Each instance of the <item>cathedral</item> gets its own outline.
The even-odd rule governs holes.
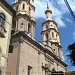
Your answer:
[[[42,41],[40,42],[36,42],[35,37],[35,30],[36,24],[34,14],[36,9],[34,5],[34,0],[14,0],[14,2],[11,7],[5,0],[0,0],[0,75],[51,75],[52,72],[66,72],[67,63],[66,65],[62,60],[62,52],[61,48],[62,48],[60,41],[59,34],[57,26],[58,26],[56,22],[52,19],[52,12],[49,8],[48,3],[47,5],[47,9],[45,11],[46,18],[44,22],[42,24],[42,32],[41,30]]]

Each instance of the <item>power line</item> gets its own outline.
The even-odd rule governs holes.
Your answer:
[[[66,5],[68,8],[70,12],[70,13],[72,16],[75,22],[75,16],[67,0],[64,0]]]

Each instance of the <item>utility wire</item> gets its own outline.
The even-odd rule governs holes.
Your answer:
[[[67,0],[64,0],[66,5],[68,8],[70,12],[70,14],[71,14],[74,21],[73,24],[75,24],[75,20],[75,16]],[[74,26],[74,33],[75,33],[75,25]],[[75,34],[73,34],[74,37]],[[75,41],[75,38],[74,39]]]
[[[64,0],[66,5],[68,8],[70,12],[70,13],[72,16],[75,22],[75,16],[67,0]]]

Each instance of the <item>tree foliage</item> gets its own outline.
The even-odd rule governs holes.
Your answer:
[[[75,66],[75,41],[74,43],[68,46],[68,48],[69,54],[67,55],[70,60],[71,64],[74,66]]]

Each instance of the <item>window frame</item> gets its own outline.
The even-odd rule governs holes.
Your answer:
[[[0,13],[0,26],[4,28],[5,24],[6,18],[4,13]]]
[[[4,36],[5,32],[7,32],[5,29],[6,17],[5,13],[4,12],[0,12],[0,37],[6,37]]]

